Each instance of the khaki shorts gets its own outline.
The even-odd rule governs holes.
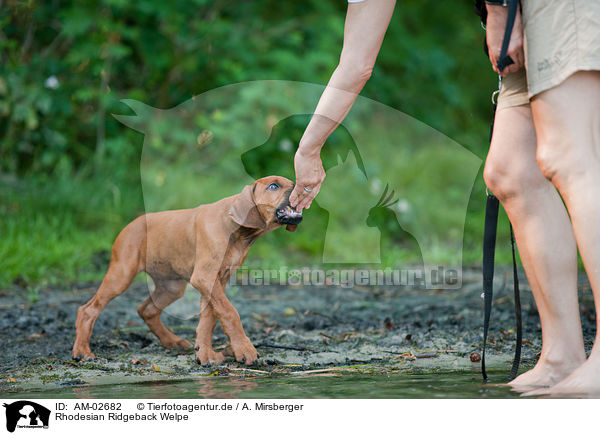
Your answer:
[[[575,72],[582,70],[600,70],[600,0],[522,0],[522,9],[525,38],[525,48],[526,68],[503,78],[501,91],[498,100],[498,109],[526,104],[533,96],[558,85]]]

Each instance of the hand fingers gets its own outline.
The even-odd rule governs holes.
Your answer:
[[[509,74],[518,71],[519,67],[515,64],[512,64],[505,67],[502,73],[502,77],[506,77]]]
[[[296,207],[296,211],[301,211],[309,206],[312,201],[312,199],[311,194],[307,193],[301,199]]]
[[[507,53],[507,54],[513,61],[511,64],[507,65],[501,70],[498,68],[497,64],[500,60],[500,56],[496,57],[494,65],[495,65],[495,71],[503,77],[505,77],[511,72],[514,67],[514,60],[510,54],[511,53]]]
[[[298,206],[297,204],[296,209],[301,211],[303,209],[309,209],[312,202],[315,198],[320,190],[320,185],[314,186],[310,193],[308,193],[300,200]]]
[[[301,189],[297,183],[289,197],[290,204],[292,207],[296,207],[301,199],[303,191],[303,187]]]
[[[513,48],[512,46],[508,53],[508,54],[511,58],[513,61],[516,68],[516,70],[518,70],[523,66],[524,62],[524,53],[522,45],[518,44],[515,44],[517,45]]]
[[[312,202],[314,200],[318,194],[320,190],[320,186],[322,185],[317,185],[319,186],[316,186],[312,193],[312,197],[311,197],[309,202],[306,207],[308,209],[309,209]]]
[[[518,48],[516,48],[509,53],[514,62],[515,67],[519,70],[522,65],[522,59],[521,57],[522,49]]]
[[[495,56],[490,53],[490,60],[492,67],[493,70],[497,73],[499,73],[499,71],[497,67],[497,60],[496,56]]]
[[[516,60],[517,61],[515,61],[518,66],[519,69],[523,67],[524,65],[524,53],[522,48],[518,50],[517,50],[515,54]]]
[[[297,184],[294,189],[294,190],[290,196],[290,205],[296,208],[297,211],[302,211],[303,207],[306,203],[306,201],[310,194],[304,190],[304,185],[299,185]],[[294,195],[294,198],[291,197]]]
[[[505,66],[501,73],[498,69],[500,75],[505,78],[508,74],[513,73],[519,70],[521,66],[519,64],[518,60],[513,57],[513,54],[509,53],[508,55],[513,61],[514,62],[510,64]]]
[[[310,208],[310,206],[314,198],[314,197],[309,196],[307,195],[296,208],[297,211],[303,211],[301,210],[306,209]]]
[[[507,66],[504,70],[502,74],[503,77],[511,73],[514,73],[520,70],[523,66],[523,55],[522,50],[517,50],[509,54],[514,63]]]

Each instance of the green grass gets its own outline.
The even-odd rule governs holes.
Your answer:
[[[73,177],[59,177],[30,180],[13,180],[1,186],[0,195],[0,288],[5,288],[18,284],[33,290],[37,286],[53,285],[67,285],[72,282],[85,282],[98,280],[105,270],[111,245],[118,231],[131,219],[143,211],[140,189],[133,184],[127,188],[106,181],[99,176],[91,177],[83,172]]]

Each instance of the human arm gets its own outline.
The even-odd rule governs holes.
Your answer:
[[[349,3],[345,23],[343,47],[339,63],[319,101],[314,114],[302,137],[294,159],[296,175],[296,185],[290,197],[290,202],[298,211],[309,207],[313,199],[318,193],[325,176],[320,156],[321,149],[328,137],[343,120],[370,76],[391,18],[396,0],[367,0],[361,3]],[[305,187],[311,192],[306,192]]]

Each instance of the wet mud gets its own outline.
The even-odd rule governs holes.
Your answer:
[[[149,289],[145,281],[136,279],[127,292],[117,298],[103,311],[95,325],[90,347],[97,357],[92,361],[78,362],[71,359],[76,310],[96,292],[96,285],[41,289],[35,302],[29,300],[25,291],[17,287],[0,292],[0,393],[50,390],[71,387],[191,379],[203,376],[278,376],[343,372],[377,375],[394,372],[479,371],[482,340],[483,303],[480,271],[474,269],[464,271],[462,288],[458,290],[428,290],[397,287],[241,286],[229,290],[229,297],[240,314],[246,333],[261,354],[261,363],[248,367],[230,357],[221,365],[202,366],[197,363],[192,351],[164,349],[138,316],[136,308],[148,295]],[[514,312],[510,269],[497,273],[488,358],[488,367],[509,370],[515,345]],[[527,283],[521,282],[524,332],[522,371],[533,366],[541,349],[541,331],[536,307]],[[187,311],[183,314],[175,309],[163,314],[163,322],[178,335],[194,343],[197,315],[189,315],[190,305],[199,308],[199,295],[190,288],[183,303]],[[580,281],[581,315],[586,346],[590,350],[595,333],[595,314],[590,286],[583,277]],[[227,338],[218,325],[214,335],[214,348],[227,350]]]

